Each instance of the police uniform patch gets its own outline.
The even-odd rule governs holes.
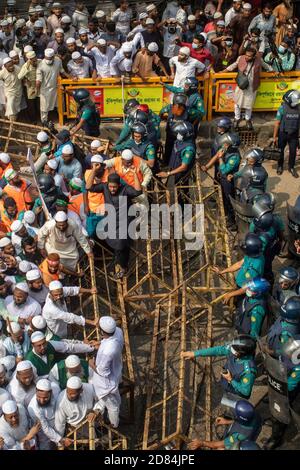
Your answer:
[[[251,322],[254,322],[252,323],[256,322],[256,318],[253,316],[251,316]]]
[[[244,382],[242,383],[246,383],[245,384],[249,382],[249,379],[245,377],[245,379],[244,377],[242,381]]]
[[[153,155],[154,153],[154,151],[152,150],[150,150],[148,151],[149,155]]]
[[[231,437],[229,439],[231,443],[234,443],[234,439],[233,436],[229,436]]]
[[[246,272],[245,275],[246,278],[250,278],[251,276],[249,272]]]
[[[232,164],[234,164],[235,163],[234,159],[229,159],[229,163]]]
[[[297,375],[294,371],[291,375],[292,378],[295,378]]]

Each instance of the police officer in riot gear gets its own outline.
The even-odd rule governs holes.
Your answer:
[[[227,133],[232,133],[232,123],[229,117],[223,116],[225,117],[218,118],[215,122],[217,126],[217,132],[213,142],[211,154],[213,157],[215,154],[221,146],[219,142],[220,141],[220,137]]]
[[[38,176],[38,184],[41,192],[46,206],[49,212],[53,217],[56,212],[56,207],[55,202],[59,197],[63,197],[64,195],[62,191],[55,184],[54,178],[48,174],[43,173]],[[43,211],[41,210],[37,216],[39,225],[42,226],[46,221],[46,219]],[[39,197],[35,202],[34,211],[37,207],[42,206],[40,198]]]
[[[266,295],[270,288],[270,283],[265,279],[260,277],[256,277],[244,286],[246,290],[244,299],[239,305],[235,322],[237,331],[240,333],[248,334],[255,338],[259,337],[261,333],[261,328],[267,312],[267,302]]]
[[[289,152],[288,171],[296,178],[298,178],[298,174],[294,167],[295,163],[297,147],[298,147],[299,130],[300,126],[300,92],[297,90],[290,90],[283,95],[283,103],[277,111],[273,135],[274,144],[280,148],[280,157],[278,161],[277,174],[280,175],[283,173],[284,151],[287,144],[289,145]]]
[[[260,166],[256,166],[251,169],[251,175],[249,176],[248,185],[240,193],[240,202],[246,204],[253,204],[254,198],[259,195],[265,194],[266,183],[268,178],[268,174],[264,167]]]
[[[279,273],[279,277],[277,282],[274,287],[273,296],[279,305],[283,305],[290,297],[300,295],[299,273],[295,268],[291,266],[280,268]]]
[[[258,204],[262,206],[267,206],[265,207],[269,208],[273,215],[274,225],[276,230],[280,237],[281,241],[283,241],[284,237],[285,225],[282,218],[280,214],[274,212],[276,203],[276,201],[275,197],[273,193],[267,192],[268,193],[260,194],[258,195],[253,198],[253,205]]]
[[[223,439],[218,441],[207,441],[195,439],[188,445],[188,449],[193,450],[204,447],[217,450],[237,450],[238,446],[242,446],[244,442],[249,444],[255,442],[261,432],[262,426],[262,421],[260,415],[255,410],[252,404],[245,400],[239,400],[235,403],[234,412],[234,419],[229,419],[222,417],[218,417],[214,423],[218,426],[222,425],[228,426]]]
[[[115,145],[118,145],[130,138],[131,130],[131,125],[133,124],[134,120],[132,116],[133,112],[138,108],[139,104],[140,104],[138,100],[134,99],[129,99],[126,103],[124,107],[124,109],[125,121],[119,137],[115,143]]]
[[[148,141],[151,141],[156,150],[158,143],[158,136],[157,131],[153,123],[149,119],[149,115],[145,112],[138,109],[134,109],[136,110],[131,111],[128,120],[128,125],[129,133],[128,138],[113,147],[113,150],[119,151],[119,152],[129,148],[129,142],[131,142],[131,138],[130,134],[132,134],[133,130],[133,126],[136,124],[141,124],[145,127]]]
[[[81,88],[73,91],[73,96],[77,104],[77,123],[71,131],[71,135],[76,134],[82,128],[87,136],[95,137],[99,137],[100,133],[100,123],[101,121],[98,109],[97,110],[95,103],[91,99],[90,93],[87,89]]]
[[[192,359],[199,357],[209,357],[224,356],[228,358],[224,366],[224,371],[221,377],[221,384],[224,392],[229,392],[237,395],[243,398],[249,398],[251,393],[255,378],[257,374],[257,369],[254,358],[256,347],[256,340],[250,336],[245,334],[241,334],[231,342],[222,346],[217,346],[210,348],[201,349],[193,352],[189,351],[181,353],[183,358]]]
[[[166,172],[164,171],[157,174],[158,177],[167,177],[175,175],[175,183],[176,183],[189,172],[193,165],[195,160],[196,152],[194,133],[194,129],[193,125],[189,122],[179,122],[173,124],[172,129],[175,139],[169,163],[170,170]]]
[[[238,147],[240,142],[238,135],[234,133],[225,133],[219,141],[221,148],[211,160],[206,165],[202,166],[202,170],[206,171],[217,162],[219,166],[218,178],[221,184],[222,190],[225,213],[227,217],[228,226],[232,228],[236,228],[235,223],[234,211],[230,200],[230,196],[234,198],[234,174],[238,171],[241,158]]]
[[[249,186],[249,182],[251,177],[252,177],[253,173],[252,169],[255,167],[261,167],[264,157],[264,151],[258,148],[253,149],[248,151],[244,156],[246,163],[245,165],[241,167],[239,171],[235,173],[234,178],[235,190],[238,197],[241,191]]]

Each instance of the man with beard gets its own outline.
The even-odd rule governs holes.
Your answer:
[[[29,293],[30,297],[37,301],[43,308],[43,304],[44,305],[49,291],[47,287],[44,285],[40,271],[36,269],[32,270],[31,270],[26,273],[26,278],[29,289]]]
[[[273,32],[275,31],[276,23],[276,19],[274,15],[272,13],[272,7],[271,3],[266,3],[261,13],[253,18],[249,26],[248,30],[249,34],[253,28],[259,28],[261,32],[261,36],[264,36],[266,32]]]
[[[6,390],[11,394],[13,398],[18,404],[22,405],[27,408],[35,392],[35,385],[37,378],[35,371],[30,361],[24,360],[17,364],[16,371],[13,376]]]
[[[77,296],[80,294],[93,294],[97,293],[97,288],[87,289],[74,286],[72,287],[65,287],[58,281],[52,281],[49,285],[49,291],[42,314],[45,319],[50,330],[61,338],[67,338],[67,324],[76,324],[82,326],[88,325],[95,326],[95,321],[86,319],[82,316],[76,315],[68,311],[65,298],[69,296]]]
[[[39,98],[36,87],[36,80],[37,68],[41,60],[37,59],[35,51],[31,51],[26,54],[27,59],[28,59],[22,67],[18,75],[18,79],[23,80],[26,90],[27,102],[27,110],[29,119],[32,124],[37,125],[39,113]]]
[[[40,429],[40,423],[38,422],[30,429],[26,410],[22,405],[18,405],[14,400],[7,400],[2,407],[3,414],[0,419],[0,435],[3,439],[5,445],[8,450],[30,450],[34,448],[36,444],[34,439]]]
[[[0,364],[0,384],[1,390],[6,390],[6,388],[9,384],[9,380],[7,375],[7,371],[4,365],[2,364]]]
[[[43,259],[44,259],[40,252],[40,251],[37,246],[37,241],[32,236],[28,236],[24,238],[23,237],[21,245],[22,247],[22,252],[20,253],[20,257],[22,260],[26,260],[38,266],[38,265],[42,263]]]
[[[21,110],[21,104],[23,93],[22,83],[18,76],[20,71],[20,67],[14,65],[13,61],[9,56],[3,60],[3,67],[0,73],[0,80],[3,80],[4,86],[4,91],[6,99],[6,109],[5,116],[11,121],[17,121],[17,116]]]
[[[30,184],[28,181],[20,177],[18,173],[13,169],[7,169],[4,174],[5,180],[8,182],[3,191],[4,191],[6,195],[14,199],[17,206],[18,212],[25,211],[31,203],[30,197],[27,193],[27,189]]]
[[[62,156],[57,159],[59,165],[57,171],[59,175],[63,176],[66,183],[70,181],[73,177],[82,178],[82,167],[78,160],[74,157],[74,148],[70,145],[65,145],[62,151]]]
[[[89,191],[88,194],[88,214],[87,218],[86,227],[89,237],[95,237],[97,224],[103,219],[105,211],[104,202],[104,197],[102,193],[93,193]],[[99,155],[93,155],[91,159],[91,163],[92,167],[98,166],[94,172],[94,177],[93,184],[103,183],[107,183],[108,173],[108,169],[105,168],[103,156]],[[85,171],[85,182],[87,183],[89,177],[93,171],[92,169]]]
[[[6,197],[3,203],[4,204],[0,206],[0,212],[1,222],[4,226],[6,230],[6,232],[10,232],[11,230],[11,225],[15,220],[22,219],[24,213],[22,210],[19,214],[18,209],[15,200],[11,197]]]
[[[38,434],[39,448],[41,450],[53,450],[54,445],[62,447],[67,447],[72,443],[72,439],[64,438],[56,432],[54,425],[55,417],[55,409],[56,403],[60,390],[58,386],[46,379],[40,379],[36,385],[36,392],[29,404],[28,409],[29,415],[34,422],[38,420],[41,425],[41,429]]]
[[[54,40],[50,41],[48,45],[49,50],[50,49],[53,49],[56,55],[58,47],[67,45],[66,44],[65,41],[64,32],[62,28],[59,28],[55,30]]]
[[[187,77],[195,77],[197,72],[203,72],[205,69],[205,65],[197,60],[190,57],[190,49],[187,47],[181,47],[178,56],[172,57],[169,62],[171,70],[172,79],[174,79],[173,86],[178,87],[183,87],[185,81]],[[176,73],[174,72],[176,67]]]
[[[74,376],[68,379],[66,389],[60,393],[56,404],[55,419],[55,427],[59,434],[64,435],[65,433],[66,424],[73,426],[77,426],[85,417],[92,419],[96,414],[91,410],[93,410],[95,399],[95,394],[93,386],[90,384],[83,383],[79,377]]]
[[[242,43],[244,38],[248,31],[249,26],[251,22],[251,13],[252,7],[250,3],[244,3],[242,7],[241,12],[232,18],[229,25],[229,28],[233,35],[234,49],[236,52]]]
[[[34,38],[33,47],[35,52],[38,59],[43,59],[44,57],[44,52],[47,47],[49,40],[48,36],[43,31],[43,21],[39,20],[37,20],[34,24]]]
[[[67,380],[71,377],[75,376],[80,378],[84,383],[89,383],[93,375],[93,369],[89,365],[87,361],[83,359],[79,359],[79,357],[75,355],[71,355],[54,365],[54,366],[51,370],[49,376],[49,380],[58,384],[61,390],[65,389],[67,384]]]
[[[78,226],[71,220],[69,220],[67,214],[64,212],[60,211],[55,214],[54,218],[44,224],[41,228],[38,235],[38,246],[41,250],[42,255],[46,258],[47,254],[55,252],[59,254],[63,265],[72,271],[76,270],[77,263],[79,259],[79,254],[77,246],[77,242],[79,244],[88,257],[94,257],[88,239],[82,234],[82,228]]]
[[[29,296],[29,288],[25,282],[21,282],[16,284],[13,295],[9,296],[5,299],[5,305],[7,309],[9,317],[13,321],[21,319],[28,323],[33,316],[41,314],[41,306],[34,299]]]
[[[64,274],[75,277],[82,277],[83,273],[81,271],[80,273],[67,269],[60,261],[60,256],[56,253],[50,253],[43,261],[39,266],[44,284],[48,287],[50,282],[61,279]],[[0,293],[1,295],[1,290]]]
[[[19,220],[15,220],[11,225],[11,237],[12,243],[16,251],[16,254],[19,255],[22,251],[22,241],[23,239],[28,237],[29,236],[35,237],[35,232],[30,228],[26,228],[24,224]]]
[[[29,336],[27,332],[21,329],[19,323],[14,322],[10,322],[10,326],[8,330],[10,336],[5,339],[3,343],[5,347],[7,354],[8,355],[16,357],[16,361],[17,363],[23,360],[27,353],[30,349],[30,340]]]
[[[61,29],[63,30],[64,34],[64,38],[65,42],[68,38],[72,37],[74,38],[76,34],[76,30],[75,29],[73,25],[72,27],[72,21],[70,17],[66,15],[64,15],[61,19]]]

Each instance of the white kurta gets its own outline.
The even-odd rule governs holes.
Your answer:
[[[93,386],[90,384],[83,383],[83,389],[78,401],[74,402],[68,400],[66,390],[62,391],[59,395],[56,405],[55,418],[55,428],[59,434],[64,435],[65,433],[65,428],[66,424],[73,426],[78,425],[86,416],[88,412],[93,410],[94,403],[95,399],[95,394]]]
[[[11,400],[13,399],[11,395],[8,391],[3,388],[0,388],[0,417],[2,414],[2,406],[7,400]]]
[[[5,420],[4,415],[0,419],[0,435],[4,440],[4,442],[9,450],[20,450],[23,448],[23,444],[20,442],[27,434],[29,430],[29,422],[25,408],[21,405],[18,405],[19,413],[19,423],[18,427],[11,427]]]
[[[115,333],[110,337],[102,340],[96,358],[96,373],[94,373],[92,380],[97,398],[100,399],[112,393],[118,393],[118,388],[122,375],[122,351],[124,343],[123,334],[121,329],[117,327]]]
[[[36,373],[33,381],[30,387],[29,387],[25,389],[19,381],[17,377],[15,372],[7,388],[8,392],[13,396],[13,398],[17,403],[22,405],[26,408],[27,408],[30,402],[36,391],[36,383],[37,377]]]
[[[48,112],[53,110],[57,105],[57,81],[59,74],[64,72],[61,60],[56,56],[52,65],[47,65],[44,58],[38,66],[37,71],[37,81],[41,81],[40,94],[40,106],[41,112]]]
[[[26,319],[32,316],[40,315],[41,313],[41,307],[38,302],[37,302],[29,296],[28,297],[25,303],[21,305],[20,306],[15,304],[14,299],[12,295],[9,296],[5,298],[5,305],[7,309],[7,310],[11,316]]]
[[[234,100],[237,105],[241,108],[252,109],[256,98],[257,91],[253,92],[254,69],[253,63],[248,63],[244,74],[247,75],[249,82],[249,88],[242,90],[236,85]],[[235,62],[226,68],[227,71],[232,71],[237,68],[239,59]]]
[[[45,319],[47,323],[48,328],[55,334],[63,338],[67,338],[67,324],[76,324],[81,326],[85,326],[85,320],[83,316],[76,315],[68,311],[67,306],[65,301],[61,302],[54,302],[51,298],[48,294],[45,304],[43,308],[42,314]],[[77,296],[79,293],[80,287],[64,287],[63,290],[64,297],[73,296]]]
[[[115,47],[111,45],[107,47],[107,49],[106,54],[104,54],[96,47],[95,47],[89,51],[94,57],[96,61],[97,76],[102,78],[111,76],[110,69],[110,63],[115,54]]]
[[[51,370],[49,374],[48,379],[52,382],[57,383],[55,384],[59,385],[59,379],[58,364],[55,364]],[[91,382],[92,376],[93,378],[94,372],[93,370],[90,366],[89,369],[89,377],[88,382]],[[85,377],[84,376],[84,372],[82,368],[80,375],[76,373],[76,376],[78,376],[81,378]],[[66,372],[67,378],[71,378],[73,375],[69,373],[67,369],[66,368]]]
[[[45,406],[41,407],[37,401],[36,395],[33,396],[29,404],[28,408],[28,412],[33,422],[40,421],[42,429],[38,434],[39,448],[41,450],[48,450],[51,448],[50,441],[58,444],[62,438],[60,434],[56,432],[55,427],[55,409],[58,396],[60,392],[60,389],[57,384],[51,383],[52,390],[52,394],[50,402]]]
[[[0,71],[0,80],[3,80],[4,85],[4,89],[6,100],[6,110],[5,115],[8,117],[13,115],[17,115],[21,110],[21,104],[23,93],[21,80],[19,80],[18,75],[20,71],[20,67],[14,65],[14,71],[9,73],[5,67]]]
[[[175,66],[176,70],[173,86],[183,88],[186,78],[191,77],[195,77],[197,72],[203,72],[205,69],[205,65],[201,62],[193,58],[189,57],[186,62],[181,62],[178,60],[178,56],[171,58],[169,62],[170,66]]]
[[[35,290],[29,289],[29,293],[30,297],[34,299],[35,301],[39,303],[39,305],[43,306],[46,300],[49,290],[45,285],[43,285],[41,290],[37,291]]]

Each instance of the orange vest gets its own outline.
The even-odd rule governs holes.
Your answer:
[[[19,212],[25,210],[26,212],[27,208],[26,204],[30,203],[31,201],[29,195],[25,193],[28,186],[28,185],[26,181],[22,179],[22,187],[18,188],[9,184],[9,183],[5,186],[4,191],[8,196],[13,198],[15,201]]]
[[[89,191],[88,192],[88,199],[89,211],[93,213],[102,213],[102,215],[105,211],[105,204],[104,197],[103,193],[93,193]],[[106,168],[102,177],[101,181],[102,183],[106,183],[108,178],[109,172]],[[92,170],[87,170],[85,173],[85,181],[87,181],[87,179]]]
[[[71,204],[68,207],[69,210],[74,212],[80,216],[81,208],[84,204],[83,197],[83,193],[80,193],[80,194],[72,196],[71,195],[69,199]]]
[[[114,167],[115,171],[120,177],[124,182],[131,186],[134,186],[134,174],[130,171],[126,172],[125,169],[122,164],[122,160],[121,157],[116,157]],[[134,156],[132,162],[133,166],[137,169],[137,176],[140,182],[141,184],[142,182],[144,177],[140,169],[140,163],[142,159],[138,156]]]
[[[1,168],[0,169],[0,177],[1,179],[4,175],[5,171],[9,169],[13,169],[13,167],[11,163],[8,163],[8,164],[5,169]]]
[[[39,266],[40,271],[41,271],[44,284],[48,287],[50,283],[51,282],[55,280],[59,280],[59,270],[57,273],[53,274],[49,272],[48,267],[47,259],[45,259]]]
[[[9,218],[3,205],[2,203],[0,206],[0,220],[1,218],[0,226],[1,226],[5,227],[6,231],[5,229],[6,232],[11,232],[11,224],[16,220],[18,220],[19,214],[18,212],[16,216],[13,220],[10,218]]]

